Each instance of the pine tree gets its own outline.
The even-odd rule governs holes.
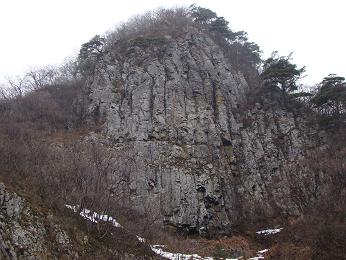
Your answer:
[[[345,113],[346,107],[346,85],[345,78],[334,74],[330,74],[324,78],[318,86],[318,90],[316,94],[311,101],[316,107],[322,109],[324,113],[329,114],[340,117],[340,115]]]
[[[95,68],[95,66],[96,62],[100,59],[103,54],[104,49],[105,39],[101,37],[98,35],[96,35],[89,41],[83,44],[80,50],[78,57],[78,65],[79,71],[83,74],[87,74]]]
[[[290,62],[291,58],[291,54],[288,56],[278,56],[277,52],[274,52],[271,57],[264,61],[263,70],[260,76],[263,79],[265,86],[276,87],[280,88],[285,99],[287,94],[298,89],[298,81],[302,75],[305,71],[305,67],[297,68],[297,65]]]

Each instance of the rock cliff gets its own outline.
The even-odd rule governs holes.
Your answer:
[[[308,153],[322,145],[323,139],[313,126],[307,126],[307,121],[303,116],[289,111],[277,102],[268,99],[251,106],[245,106],[248,94],[254,87],[249,85],[241,72],[234,69],[220,47],[206,34],[196,29],[175,37],[166,36],[161,38],[141,37],[130,40],[122,55],[108,50],[97,63],[94,73],[85,83],[89,124],[102,124],[102,134],[91,135],[87,140],[97,140],[106,144],[114,155],[115,175],[121,175],[122,181],[119,188],[123,189],[122,202],[142,212],[151,212],[167,225],[172,225],[183,231],[195,233],[228,232],[233,224],[245,221],[249,222],[277,216],[299,215],[303,207],[313,202],[320,192],[319,178],[302,167],[299,162]],[[132,159],[122,161],[121,157],[115,158],[119,153]]]

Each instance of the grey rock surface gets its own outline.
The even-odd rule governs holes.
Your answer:
[[[164,44],[150,44],[137,46],[129,43],[126,53],[118,58],[109,51],[97,65],[94,75],[88,79],[86,85],[88,101],[88,123],[93,124],[103,124],[102,132],[85,139],[107,143],[114,155],[114,172],[125,176],[121,186],[124,191],[123,202],[140,211],[156,213],[164,223],[189,232],[228,232],[231,225],[243,221],[253,221],[280,215],[299,215],[303,206],[312,202],[319,192],[317,177],[309,175],[298,163],[307,154],[320,146],[322,138],[306,125],[306,120],[301,116],[297,116],[278,105],[264,107],[260,104],[241,110],[247,94],[251,89],[242,74],[233,69],[220,48],[205,33],[191,32],[177,38],[166,39]],[[115,157],[120,152],[132,160]]]
[[[54,252],[58,252],[62,255],[74,259],[78,256],[73,252],[71,243],[69,238],[65,231],[55,224],[48,224],[49,220],[45,220],[44,216],[32,210],[26,201],[15,193],[9,192],[3,183],[0,183],[0,259],[58,259],[58,257],[51,254],[52,250],[51,245],[54,245]],[[56,234],[55,240],[50,237],[51,234]]]

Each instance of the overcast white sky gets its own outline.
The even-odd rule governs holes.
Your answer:
[[[154,8],[196,4],[213,10],[220,16],[224,16],[230,23],[231,28],[235,30],[244,30],[248,32],[250,39],[260,45],[266,58],[273,50],[278,50],[281,55],[286,55],[293,51],[294,62],[301,66],[305,65],[307,77],[303,81],[310,84],[320,81],[323,77],[330,73],[346,76],[345,64],[346,58],[346,37],[345,33],[346,19],[346,0],[289,0],[197,0],[193,1],[183,0],[160,1],[156,0],[125,0],[121,1],[105,0],[0,0],[0,76],[21,74],[32,67],[48,64],[57,64],[63,62],[66,57],[75,55],[78,51],[81,44],[87,41],[96,34],[101,34],[112,28],[118,23],[126,20],[132,16]]]

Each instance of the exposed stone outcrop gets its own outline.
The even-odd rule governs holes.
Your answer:
[[[8,191],[5,187],[3,183],[0,183],[0,259],[58,259],[59,255],[63,255],[72,259],[78,258],[78,254],[73,251],[71,240],[65,231],[63,230],[53,221],[32,209],[25,200],[16,194]]]
[[[299,165],[299,161],[305,154],[319,146],[321,137],[307,126],[304,118],[287,111],[278,104],[264,107],[259,103],[245,111],[240,111],[241,105],[245,102],[247,92],[251,90],[242,74],[234,70],[219,47],[205,33],[193,31],[174,39],[170,37],[163,38],[160,42],[140,39],[142,44],[135,40],[130,41],[125,54],[115,56],[110,49],[96,66],[95,74],[89,77],[86,86],[87,90],[89,123],[103,123],[102,134],[87,138],[106,142],[115,155],[118,150],[132,159],[121,165],[121,158],[115,158],[118,171],[126,172],[122,187],[125,192],[124,199],[128,205],[141,211],[150,211],[160,215],[164,222],[190,232],[227,232],[230,225],[239,221],[254,221],[260,218],[273,216],[277,214],[298,215],[305,204],[309,204],[319,193],[317,179],[308,175]],[[307,177],[309,185],[304,185]],[[297,189],[300,195],[296,199]]]

